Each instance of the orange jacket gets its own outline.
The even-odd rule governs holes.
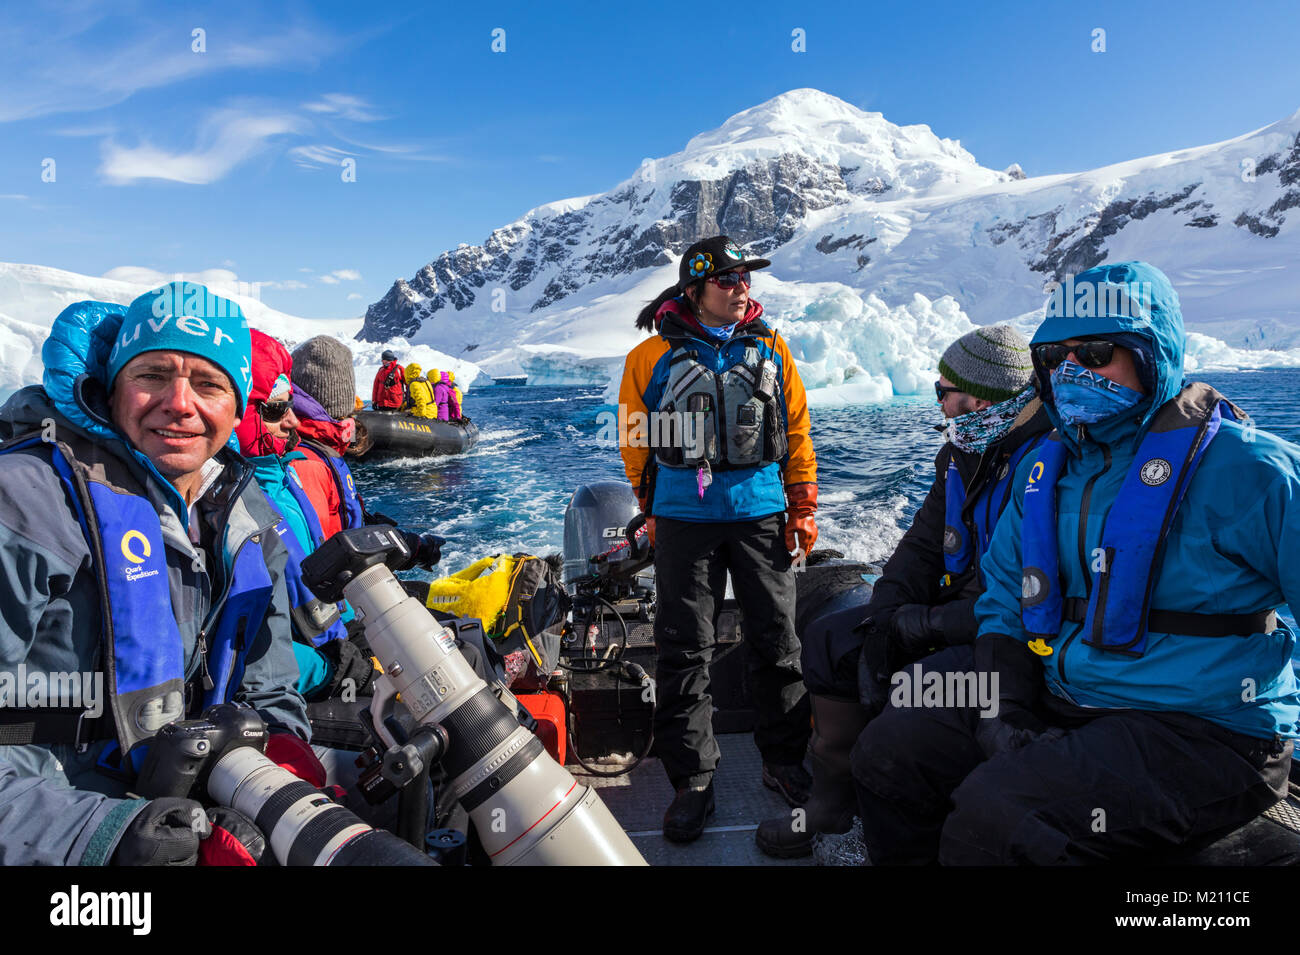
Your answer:
[[[671,341],[687,340],[699,352],[701,361],[721,371],[741,361],[746,342],[757,336],[760,350],[776,360],[782,385],[780,407],[786,426],[788,450],[783,462],[712,473],[713,483],[701,498],[695,476],[678,469],[656,466],[653,513],[690,520],[743,520],[786,510],[782,487],[816,481],[816,459],[812,443],[806,394],[795,362],[784,339],[761,321],[761,306],[755,302],[750,319],[738,326],[729,342],[720,343],[705,336],[694,323],[683,318],[670,304],[660,311],[659,333],[635,346],[626,359],[619,395],[620,449],[628,479],[640,495],[649,491],[648,466],[656,449],[635,440],[637,417],[658,409],[667,381]]]

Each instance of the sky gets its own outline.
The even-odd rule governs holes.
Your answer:
[[[325,318],[354,316],[447,248],[474,243],[543,202],[604,192],[635,174],[643,159],[679,152],[691,137],[792,88],[815,87],[902,125],[926,124],[996,170],[1018,162],[1029,176],[1067,172],[1231,138],[1283,119],[1300,109],[1300,4],[1219,3],[832,3],[748,2],[731,8],[567,3],[346,3],[41,3],[38,10],[9,5],[0,27],[0,260],[138,280],[223,269],[258,287],[263,303],[292,314]]]

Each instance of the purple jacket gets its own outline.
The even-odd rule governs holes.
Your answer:
[[[460,405],[456,398],[455,390],[451,385],[449,374],[445,371],[441,373],[440,380],[434,384],[433,392],[438,411],[438,420],[458,420],[462,417]]]

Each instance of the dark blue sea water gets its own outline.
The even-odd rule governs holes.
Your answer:
[[[413,528],[430,529],[449,539],[439,572],[455,571],[484,555],[501,552],[551,553],[562,550],[564,509],[575,487],[598,480],[625,480],[617,447],[600,442],[598,414],[606,408],[599,387],[474,388],[466,397],[466,409],[481,429],[480,445],[465,456],[397,460],[356,466],[356,480],[369,505]],[[853,558],[878,562],[890,554],[933,479],[933,458],[942,441],[932,427],[940,418],[933,397],[909,397],[875,405],[812,409],[813,437],[819,463],[819,547],[834,548]],[[1271,370],[1198,375],[1252,413],[1259,427],[1300,444],[1300,370]]]

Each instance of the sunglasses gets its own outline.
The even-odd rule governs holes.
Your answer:
[[[940,382],[936,380],[934,383],[937,399],[941,403],[947,394],[952,393],[963,393],[961,388],[950,386],[942,386]]]
[[[1099,369],[1111,363],[1116,345],[1112,341],[1092,340],[1076,345],[1068,345],[1056,343],[1041,344],[1034,347],[1034,354],[1040,364],[1049,371],[1055,369],[1073,353],[1081,366],[1091,369]]]
[[[748,289],[751,285],[751,278],[749,270],[737,270],[727,272],[711,277],[706,281],[724,290],[731,290],[742,284]]]
[[[274,423],[283,419],[290,409],[291,405],[290,401],[285,400],[283,401],[264,401],[260,404],[259,413],[262,419],[269,423]]]

